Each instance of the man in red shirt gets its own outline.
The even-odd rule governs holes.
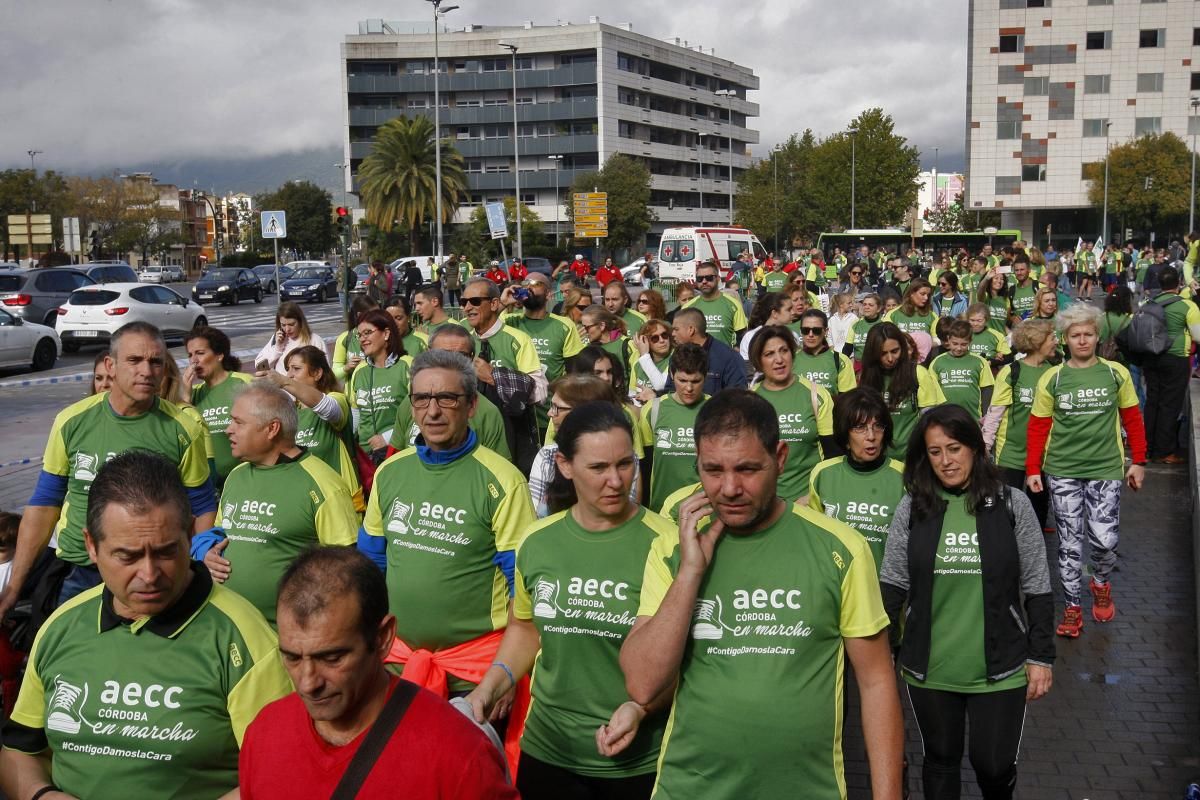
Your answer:
[[[576,254],[573,262],[571,266],[572,271],[580,281],[580,285],[586,285],[586,281],[592,270],[592,266],[590,262],[584,258],[582,254]]]
[[[517,283],[524,281],[528,276],[528,269],[519,258],[514,258],[509,269],[509,278],[512,282]]]
[[[498,261],[493,260],[489,268],[485,274],[485,277],[500,286],[504,286],[508,280],[508,273],[500,266]]]
[[[612,258],[606,258],[604,263],[599,269],[596,274],[598,282],[602,288],[614,280],[620,282],[622,278],[620,269],[614,264]]]
[[[238,763],[241,800],[290,800],[301,797],[330,797],[394,691],[413,688],[385,670],[383,661],[393,642],[395,618],[389,614],[384,574],[366,557],[353,548],[321,548],[305,552],[289,568],[280,583],[277,611],[282,661],[298,691],[265,707],[247,729]],[[474,800],[478,798],[517,800],[517,791],[508,783],[499,750],[469,718],[432,693],[419,689],[355,796],[361,800],[403,797],[407,800]]]

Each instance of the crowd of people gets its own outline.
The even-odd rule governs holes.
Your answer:
[[[1147,460],[1180,463],[1180,417],[1200,322],[1191,275],[1158,255],[1082,245],[1069,259],[1016,242],[995,252],[940,254],[930,262],[889,252],[805,252],[799,259],[698,263],[693,281],[631,294],[611,260],[602,266],[598,301],[586,284],[594,268],[579,256],[548,275],[508,269],[405,287],[374,286],[351,303],[344,330],[327,345],[292,302],[279,304],[272,337],[243,372],[225,332],[208,326],[188,332],[182,374],[152,325],[129,323],[96,361],[92,392],[54,419],[36,488],[22,516],[0,519],[0,551],[10,552],[0,612],[24,620],[19,636],[0,642],[4,723],[0,788],[19,800],[142,794],[183,797],[380,797],[535,798],[846,798],[842,735],[852,674],[875,798],[907,795],[902,692],[919,722],[925,797],[958,798],[965,751],[984,798],[1012,798],[1026,706],[1052,689],[1056,639],[1082,635],[1086,588],[1092,621],[1112,621],[1122,487],[1141,488]],[[1046,535],[1055,533],[1063,613],[1056,619]]]

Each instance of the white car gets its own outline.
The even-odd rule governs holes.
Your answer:
[[[621,271],[623,282],[628,285],[642,285],[641,270],[645,262],[645,258],[643,257],[622,268]]]
[[[63,351],[75,352],[84,344],[106,344],[117,329],[130,322],[141,321],[155,325],[167,339],[179,339],[194,327],[207,324],[204,307],[167,287],[134,283],[114,283],[86,287],[74,291],[58,310],[57,329],[61,337]]]
[[[400,281],[403,281],[404,273],[410,262],[415,261],[420,269],[423,281],[427,283],[432,281],[432,274],[429,263],[431,258],[437,262],[437,256],[418,255],[399,258],[392,262],[388,267]],[[448,256],[443,256],[440,264],[444,264],[448,260]]]
[[[26,321],[0,309],[0,367],[30,367],[38,371],[52,368],[61,353],[62,347],[59,337],[54,328]]]

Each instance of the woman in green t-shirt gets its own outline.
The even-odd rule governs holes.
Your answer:
[[[378,304],[367,295],[359,295],[353,299],[347,314],[347,330],[341,333],[335,341],[332,366],[332,373],[335,380],[346,383],[352,370],[362,361],[362,349],[358,339],[357,327],[359,318],[368,311],[379,308]]]
[[[583,312],[581,321],[584,339],[589,344],[598,346],[614,358],[614,365],[620,368],[620,383],[616,388],[623,393],[627,392],[633,364],[637,361],[639,355],[636,348],[630,340],[625,322],[602,305],[594,304],[586,308]]]
[[[385,458],[395,419],[396,408],[407,395],[409,388],[409,364],[400,335],[391,316],[381,309],[367,311],[359,320],[357,330],[364,355],[363,363],[351,374],[347,390],[353,414],[358,445],[373,466],[378,466]],[[363,474],[363,483],[369,484],[370,476]]]
[[[925,367],[920,365],[907,337],[892,322],[881,322],[868,333],[859,385],[872,388],[883,395],[893,419],[893,441],[888,453],[891,458],[904,459],[911,434],[921,413],[947,401],[938,383]]]
[[[854,358],[856,369],[861,368],[861,362],[868,333],[876,325],[882,321],[882,300],[878,294],[872,292],[863,295],[859,301],[861,314],[860,318],[850,327],[842,353]]]
[[[634,366],[629,384],[629,395],[639,407],[651,401],[665,390],[672,348],[671,327],[664,320],[652,318],[639,329],[633,341],[640,354]]]
[[[933,291],[929,282],[921,278],[912,280],[905,290],[899,307],[884,316],[885,320],[894,324],[904,333],[923,332],[933,336],[935,323],[938,317],[933,311],[931,300]]]
[[[219,493],[229,472],[241,462],[232,455],[227,429],[231,421],[230,411],[235,394],[251,381],[250,375],[237,371],[241,360],[232,355],[230,338],[222,331],[209,326],[194,329],[185,335],[184,342],[188,357],[188,365],[181,378],[189,397],[189,401],[201,415],[207,432],[208,454],[213,470],[214,485]]]
[[[989,313],[989,319],[988,326],[1002,334],[1006,333],[1009,315],[1009,291],[1006,275],[998,271],[990,271],[982,278],[977,294],[978,302],[987,306]]]
[[[1046,529],[1049,498],[1045,491],[1034,492],[1025,487],[1026,432],[1035,390],[1042,375],[1052,366],[1051,359],[1057,355],[1058,345],[1052,323],[1045,320],[1025,320],[1013,330],[1013,345],[1024,356],[1001,369],[997,376],[989,408],[982,422],[984,438],[1004,481],[1011,487],[1024,490],[1029,497],[1042,527]]]
[[[551,516],[533,525],[517,552],[512,611],[494,662],[479,684],[466,698],[479,722],[487,721],[501,700],[523,676],[532,673],[530,708],[522,735],[516,787],[525,800],[561,797],[647,799],[653,790],[658,756],[672,689],[645,708],[629,699],[619,661],[620,648],[636,618],[646,558],[659,537],[671,535],[672,524],[629,500],[637,466],[629,421],[612,402],[579,405],[567,416],[557,433],[557,482],[563,490]]]
[[[754,390],[770,403],[778,415],[780,439],[788,444],[788,456],[786,464],[778,479],[778,494],[789,502],[807,503],[811,469],[824,458],[823,445],[833,451],[832,398],[829,391],[794,373],[794,359],[797,348],[792,332],[784,326],[764,326],[755,337],[750,349],[751,366],[763,377]]]
[[[905,492],[889,528],[880,582],[894,643],[899,640],[898,662],[922,738],[924,757],[921,775],[926,798],[960,797],[965,723],[969,757],[984,798],[1011,798],[1016,779],[1016,764],[1027,703],[1045,695],[1051,686],[1054,657],[1053,602],[1043,536],[1027,497],[1006,487],[988,457],[978,424],[964,408],[947,404],[923,416],[910,442],[904,476]]]

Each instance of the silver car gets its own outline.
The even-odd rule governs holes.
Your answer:
[[[67,267],[20,269],[0,269],[0,306],[6,311],[27,321],[55,327],[58,317],[58,309],[75,290],[84,286],[93,285],[97,282],[80,270]]]

